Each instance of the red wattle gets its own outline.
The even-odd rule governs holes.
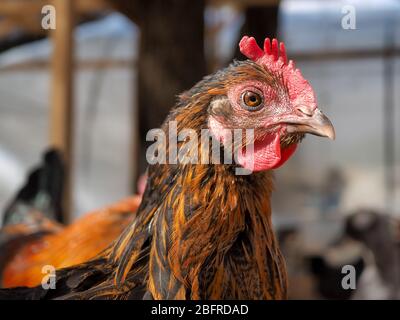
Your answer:
[[[297,148],[297,144],[293,144],[288,147],[282,150],[281,153],[281,160],[271,169],[275,169],[280,167],[281,166],[293,155]]]
[[[295,151],[298,145],[294,144],[285,149],[281,150],[280,139],[280,132],[265,136],[262,140],[256,140],[254,144],[254,152],[250,152],[247,148],[243,149],[238,155],[238,161],[240,165],[247,169],[251,171],[261,171],[273,169],[277,168],[284,164],[291,156]]]

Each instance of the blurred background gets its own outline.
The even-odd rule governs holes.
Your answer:
[[[65,199],[65,221],[71,221],[88,211],[108,204],[134,192],[137,179],[145,170],[145,135],[149,129],[159,127],[180,92],[189,88],[205,75],[227,65],[234,58],[243,59],[236,46],[243,34],[254,35],[260,44],[266,36],[278,36],[286,45],[289,54],[315,89],[320,107],[331,119],[336,129],[337,137],[333,143],[309,136],[292,159],[276,173],[276,190],[273,200],[273,217],[287,262],[290,280],[290,297],[303,299],[318,298],[400,298],[400,257],[398,244],[400,239],[400,134],[400,0],[328,0],[208,0],[134,1],[116,0],[0,0],[0,208],[4,207],[22,184],[29,169],[39,161],[42,152],[51,144],[65,151],[69,174]],[[340,286],[341,267],[348,263],[357,268],[357,290],[343,290]],[[50,11],[42,10],[49,3],[56,8],[57,29],[43,29],[42,21]]]

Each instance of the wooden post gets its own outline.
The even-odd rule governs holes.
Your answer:
[[[262,46],[265,38],[266,37],[274,38],[277,37],[279,2],[277,1],[269,1],[272,2],[270,5],[261,5],[249,6],[245,8],[245,21],[241,29],[240,34],[238,41],[245,35],[250,35],[254,37],[258,43]],[[238,46],[236,46],[235,58],[239,59],[243,59],[243,55],[241,54]],[[257,1],[253,1],[253,2],[257,3]]]
[[[176,96],[194,85],[206,72],[204,53],[204,16],[205,0],[192,1],[182,0],[169,1],[159,0],[152,1],[140,1],[140,16],[139,25],[141,29],[139,56],[137,68],[138,72],[138,112],[139,144],[135,151],[136,175],[143,174],[148,164],[145,157],[147,147],[150,143],[145,141],[148,130],[160,127],[176,101]],[[132,183],[135,190],[138,177],[137,175]]]
[[[73,5],[74,1],[70,0],[53,0],[53,4],[56,10],[56,29],[51,32],[52,35],[53,49],[51,65],[51,99],[50,122],[50,142],[52,146],[57,148],[63,152],[66,167],[63,203],[63,222],[66,223],[70,221],[72,206],[72,195],[71,191],[73,166],[73,68],[73,37],[74,15]]]

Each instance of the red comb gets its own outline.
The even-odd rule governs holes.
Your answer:
[[[281,73],[289,89],[290,98],[294,104],[304,104],[316,107],[316,100],[314,92],[308,81],[304,79],[299,69],[296,68],[294,63],[292,60],[288,61],[285,46],[283,42],[279,43],[277,39],[273,39],[265,38],[263,51],[258,45],[254,37],[244,36],[239,43],[240,51],[248,58],[261,65],[267,67],[270,71],[275,72],[277,71]]]
[[[283,42],[278,43],[277,39],[273,39],[271,44],[270,38],[266,38],[264,42],[264,51],[259,47],[254,37],[244,36],[241,40],[239,44],[240,50],[245,56],[254,61],[256,61],[265,56],[272,57],[273,61],[279,60],[285,65],[287,65],[287,59],[285,46]]]

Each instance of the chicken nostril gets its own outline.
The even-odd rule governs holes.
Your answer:
[[[301,105],[296,107],[296,111],[302,116],[312,117],[314,113],[314,108],[312,108],[307,106]]]

